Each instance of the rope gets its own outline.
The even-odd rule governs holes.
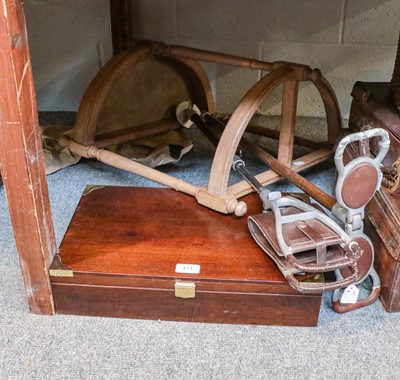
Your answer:
[[[400,156],[392,165],[391,167],[383,167],[381,168],[383,176],[382,181],[382,185],[388,189],[390,194],[395,195],[400,188]],[[371,156],[370,145],[369,140],[361,140],[358,147],[359,151],[358,154],[361,156]],[[369,124],[360,129],[362,131],[367,130],[372,128]],[[400,67],[400,63],[398,66]]]
[[[382,184],[386,187],[388,188],[389,192],[393,195],[397,193],[397,192],[400,188],[400,156],[393,164],[391,168],[385,167],[382,169],[383,173],[383,177]]]

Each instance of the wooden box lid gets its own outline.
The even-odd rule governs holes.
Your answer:
[[[220,214],[197,204],[196,199],[171,189],[115,187],[93,187],[85,191],[60,246],[58,254],[51,267],[52,277],[57,277],[56,283],[94,283],[106,285],[115,282],[115,276],[126,286],[136,286],[139,282],[144,286],[154,286],[155,280],[158,286],[170,286],[170,281],[181,279],[203,280],[203,287],[221,290],[221,286],[227,290],[237,291],[247,287],[257,291],[275,291],[278,287],[280,293],[299,294],[290,287],[271,259],[267,257],[253,240],[248,230],[246,218]],[[248,206],[250,216],[261,211],[261,202],[255,193],[244,198]],[[177,269],[177,265],[181,267],[187,265],[187,272]],[[191,273],[195,268],[199,268],[199,273]]]

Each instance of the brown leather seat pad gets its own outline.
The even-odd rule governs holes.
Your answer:
[[[275,216],[271,210],[260,214],[248,217],[249,228],[254,231],[257,227],[263,235],[264,239],[268,240],[270,247],[280,256],[284,256],[284,255],[280,248],[276,235],[275,220]],[[316,246],[315,242],[302,232],[295,223],[287,223],[282,226],[283,234],[286,244],[292,248],[294,253],[308,251],[308,250],[313,251],[315,257],[315,251]],[[311,228],[319,233],[327,246],[343,243],[342,242],[341,238],[332,230],[319,220],[315,219],[312,219],[305,221]],[[302,211],[294,207],[281,208],[282,215],[298,214]]]
[[[266,237],[260,230],[258,226],[249,218],[249,229],[254,239],[257,243],[270,258],[276,263],[278,267],[283,273],[285,276],[285,271],[293,274],[297,274],[302,273],[292,266],[290,262],[282,254],[278,254],[277,252]],[[343,258],[345,253],[338,243],[337,245],[332,245],[327,248],[327,262],[331,262],[339,260]],[[316,254],[315,250],[310,249],[297,254],[296,253],[296,258],[304,264],[312,264],[316,262]]]

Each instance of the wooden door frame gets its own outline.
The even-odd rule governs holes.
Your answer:
[[[30,311],[39,314],[54,314],[54,306],[50,281],[47,270],[56,251],[56,245],[53,224],[51,215],[37,112],[30,57],[28,48],[26,24],[21,0],[5,0],[0,3],[0,65],[2,94],[0,98],[0,160],[3,180],[12,224]]]
[[[129,45],[132,40],[131,15],[131,4],[130,0],[110,0],[110,7],[111,27],[112,37],[113,55],[115,55],[126,49]]]
[[[36,314],[54,314],[55,310],[48,268],[57,250],[45,171],[30,57],[25,16],[21,0],[5,0],[0,3],[0,64],[2,96],[0,98],[0,166],[18,253],[30,311]],[[110,0],[113,49],[114,54],[126,49],[131,38],[130,7],[130,0]]]

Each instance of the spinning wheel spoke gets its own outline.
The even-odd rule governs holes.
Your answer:
[[[298,88],[298,81],[294,80],[286,80],[283,85],[282,106],[279,142],[278,159],[280,161],[289,167],[292,161],[293,151],[294,136],[296,116]]]

